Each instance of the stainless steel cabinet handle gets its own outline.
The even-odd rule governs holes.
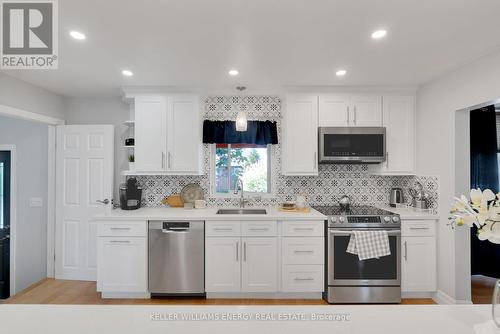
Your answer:
[[[109,229],[114,230],[129,230],[132,228],[128,227],[112,227]]]
[[[109,242],[114,243],[130,243],[130,241],[128,240],[112,240]]]
[[[295,281],[312,281],[315,279],[310,277],[308,278],[294,278]]]
[[[353,119],[355,126],[357,123],[357,109],[355,105],[354,108],[354,119]]]
[[[312,231],[315,229],[311,228],[297,228],[299,227],[293,229],[296,231]]]
[[[234,229],[230,228],[214,228],[214,231],[231,231]]]
[[[171,166],[171,154],[169,150],[168,155],[168,167],[170,170]]]
[[[404,257],[405,261],[407,261],[407,241],[405,241],[404,244],[404,250],[405,248]]]
[[[243,259],[245,263],[246,261],[246,252],[247,254],[246,249],[246,242],[243,243],[244,248],[243,251],[244,251],[243,254]]]
[[[269,231],[269,228],[249,228],[250,231]]]
[[[239,242],[236,242],[236,262],[239,262]]]
[[[409,227],[410,230],[428,230],[431,228],[427,227]]]
[[[164,169],[165,167],[164,168],[165,164],[165,156],[164,152],[161,152],[161,168]]]
[[[347,123],[349,126],[350,118],[349,105],[348,107],[347,105]]]
[[[310,250],[295,250],[294,253],[314,253],[314,251]]]

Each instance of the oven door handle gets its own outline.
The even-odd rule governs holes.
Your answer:
[[[354,230],[342,231],[344,230],[330,230],[329,233],[332,234],[352,235],[354,235]],[[401,235],[401,230],[388,230],[387,232],[389,236],[397,235]],[[368,230],[365,229],[361,230],[355,230],[358,231],[380,231],[384,229],[372,229]]]

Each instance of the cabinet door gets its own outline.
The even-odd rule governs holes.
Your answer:
[[[148,291],[147,282],[147,239],[143,237],[98,237],[97,264],[97,290],[105,292],[142,292],[146,293]]]
[[[250,237],[246,238],[242,238],[243,253],[242,266],[242,292],[276,292],[278,289],[278,261],[277,238],[273,237]]]
[[[145,172],[152,171],[165,171],[166,139],[167,109],[166,98],[161,96],[152,96],[150,97],[137,97],[135,100],[135,164],[137,171],[141,171]]]
[[[426,292],[435,291],[437,282],[436,281],[436,241],[435,237],[402,237],[402,279],[401,284],[403,292]]]
[[[348,126],[350,121],[349,95],[321,95],[319,98],[319,126],[323,127],[328,126]]]
[[[283,160],[282,171],[284,175],[318,175],[318,97],[314,95],[289,95],[286,99],[286,110],[284,111],[283,142]]]
[[[198,100],[198,96],[188,95],[173,95],[168,98],[167,145],[167,170],[173,173],[192,174],[201,174],[201,156],[202,142],[201,137],[202,127]]]
[[[381,96],[367,95],[356,95],[351,97],[351,109],[352,107],[351,116],[352,114],[351,126],[370,127],[378,127],[382,126],[382,100]]]
[[[386,128],[387,132],[386,138],[387,158],[385,163],[381,164],[382,172],[405,173],[414,173],[415,146],[414,137],[414,118],[414,97],[410,96],[385,96],[383,100],[383,124]]]
[[[239,237],[209,237],[205,239],[205,280],[206,292],[239,292],[241,288],[241,241]]]

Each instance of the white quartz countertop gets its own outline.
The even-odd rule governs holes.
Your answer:
[[[94,220],[147,220],[203,220],[207,221],[240,220],[314,220],[325,220],[326,216],[311,208],[310,213],[288,212],[279,211],[277,207],[265,207],[267,214],[216,214],[217,210],[222,208],[209,207],[211,208],[199,209],[169,208],[141,208],[137,210],[126,210],[116,209],[106,213],[94,216]]]
[[[439,215],[437,214],[427,212],[423,212],[411,207],[404,207],[406,208],[400,207],[395,208],[393,207],[388,206],[386,207],[379,207],[382,209],[392,212],[396,214],[399,214],[402,220],[408,219],[415,220],[439,220]]]

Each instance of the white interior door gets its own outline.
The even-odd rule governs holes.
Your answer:
[[[93,216],[112,208],[114,137],[114,129],[112,125],[69,125],[57,127],[56,178],[56,206],[55,277],[61,279],[90,280],[96,280],[96,254],[97,246],[96,223],[91,221]]]

